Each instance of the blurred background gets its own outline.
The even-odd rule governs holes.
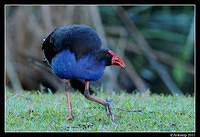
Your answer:
[[[53,92],[59,91],[64,93],[64,81],[60,79],[52,73],[51,69],[43,62],[44,55],[42,49],[43,38],[46,38],[55,28],[70,24],[84,24],[89,26],[96,30],[102,41],[102,47],[111,49],[125,62],[126,66],[124,69],[115,66],[107,67],[102,78],[95,82],[91,82],[93,87],[119,92],[123,91],[129,93],[136,92],[143,93],[150,90],[152,93],[156,93],[185,95],[189,94],[193,95],[194,91],[194,48],[195,8],[193,5],[179,6],[158,6],[154,5],[116,6],[63,6],[59,5],[55,6],[26,5],[22,6],[18,5],[5,5],[5,47],[6,57],[5,61],[6,65],[6,87],[18,91],[24,90],[27,91],[48,91],[49,88]]]

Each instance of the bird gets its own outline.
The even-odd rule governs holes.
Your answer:
[[[113,113],[110,108],[110,103],[90,95],[89,86],[89,81],[95,81],[101,78],[103,74],[106,67],[111,65],[115,65],[124,68],[126,64],[112,51],[110,49],[102,48],[102,42],[99,36],[95,30],[90,27],[86,25],[80,24],[71,24],[57,28],[47,36],[44,40],[42,45],[42,49],[44,53],[44,61],[48,63],[54,73],[60,78],[65,80],[65,87],[67,99],[68,109],[69,114],[67,118],[68,120],[72,120],[75,118],[72,114],[72,109],[71,111],[72,106],[70,102],[70,89],[69,85],[71,81],[80,79],[85,81],[84,90],[83,94],[87,99],[95,102],[105,106],[107,118],[106,123],[111,115],[111,121],[115,121]]]

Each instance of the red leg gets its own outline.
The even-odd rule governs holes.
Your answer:
[[[65,81],[65,87],[67,99],[68,107],[68,111],[69,115],[67,119],[70,120],[74,119],[73,118],[72,111],[71,112],[72,107],[70,101],[70,90],[67,78]]]
[[[86,81],[84,95],[87,99],[98,103],[101,104],[106,107],[107,117],[106,124],[108,120],[110,115],[111,115],[113,122],[114,120],[114,116],[112,112],[109,107],[109,103],[95,97],[91,96],[90,97],[89,88],[89,81]]]

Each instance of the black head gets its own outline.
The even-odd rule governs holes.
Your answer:
[[[102,49],[98,51],[96,55],[96,60],[100,62],[103,61],[104,61],[106,66],[115,65],[122,67],[125,67],[125,65],[123,61],[116,55],[110,50],[108,49]]]

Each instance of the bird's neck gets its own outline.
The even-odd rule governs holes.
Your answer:
[[[102,58],[100,61],[97,57],[98,57],[98,54],[91,54],[91,57],[90,55],[89,60],[93,62],[94,65],[99,66],[103,66],[103,67],[107,66],[107,64],[106,60]]]

